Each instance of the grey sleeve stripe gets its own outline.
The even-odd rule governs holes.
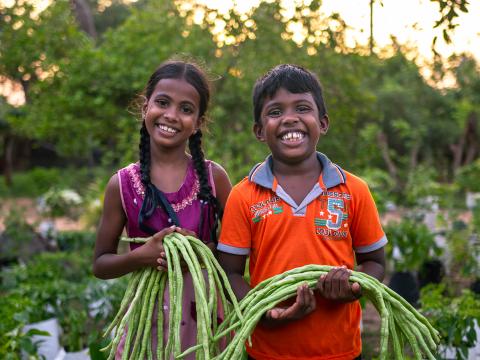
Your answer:
[[[250,251],[250,248],[241,248],[227,245],[220,243],[217,246],[217,250],[227,253],[237,255],[249,255]]]
[[[367,246],[359,247],[354,248],[355,252],[360,253],[366,253],[377,250],[386,245],[388,241],[385,235],[376,242],[372,244]]]

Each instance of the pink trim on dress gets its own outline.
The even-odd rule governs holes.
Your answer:
[[[122,189],[122,178],[120,174],[120,169],[117,173],[117,175],[119,182],[119,188],[121,200],[123,210],[124,210],[126,216],[127,216],[127,212],[125,204],[125,202]]]

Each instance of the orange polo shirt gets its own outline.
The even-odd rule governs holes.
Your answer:
[[[294,268],[308,264],[345,265],[352,270],[355,264],[354,253],[365,253],[379,249],[388,242],[382,229],[376,207],[367,185],[363,180],[343,170],[321,153],[316,153],[323,169],[318,181],[301,204],[297,204],[278,184],[271,170],[272,158],[268,157],[265,162],[256,165],[248,176],[232,189],[228,199],[222,221],[222,227],[218,250],[233,254],[250,256],[249,266],[252,287],[267,278]],[[259,324],[252,335],[252,347],[247,347],[248,353],[257,360],[302,360],[353,359],[361,353],[360,321],[361,309],[358,301],[345,304],[326,300],[316,294],[317,310],[302,319],[275,329],[266,329]]]

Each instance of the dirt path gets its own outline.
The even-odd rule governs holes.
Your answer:
[[[15,199],[5,199],[1,201],[0,208],[0,232],[5,230],[5,219],[11,214],[16,211],[18,214],[22,214],[28,223],[38,228],[38,225],[43,218],[42,217],[38,210],[37,205],[34,199],[26,198],[17,198]],[[83,227],[80,221],[76,221],[68,218],[59,218],[54,220],[56,229],[61,231],[76,230],[82,230]]]

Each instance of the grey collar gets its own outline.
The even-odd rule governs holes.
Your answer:
[[[346,182],[345,172],[336,164],[330,161],[327,156],[320,152],[317,152],[317,157],[321,164],[323,169],[320,177],[325,187],[325,190]],[[264,162],[256,164],[251,170],[248,177],[250,181],[263,187],[274,190],[273,188],[274,180],[274,176],[272,171],[273,159],[271,154],[267,156]]]

